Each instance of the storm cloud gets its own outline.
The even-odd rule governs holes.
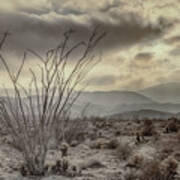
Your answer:
[[[143,53],[138,53],[135,57],[136,60],[146,60],[144,61],[148,60],[147,61],[151,59],[152,59],[153,55],[153,53],[145,52]]]
[[[105,31],[109,34],[101,45],[101,49],[106,51],[115,50],[122,48],[126,48],[138,43],[149,41],[159,38],[164,35],[164,34],[169,28],[173,26],[173,23],[165,19],[158,19],[156,23],[149,22],[139,14],[134,12],[118,12],[118,18],[109,13],[108,9],[103,11],[99,8],[100,9],[95,10],[95,14],[85,9],[86,8],[77,10],[76,5],[73,10],[72,4],[64,6],[64,10],[56,1],[52,1],[51,6],[47,7],[35,8],[21,6],[15,10],[10,12],[5,10],[0,12],[0,16],[1,32],[9,30],[12,35],[8,38],[7,46],[10,50],[14,49],[13,50],[18,52],[23,50],[26,48],[36,49],[38,51],[42,51],[54,46],[62,39],[62,33],[69,28],[75,29],[76,33],[72,39],[75,42],[80,40],[85,39],[89,36],[93,28],[98,25],[101,31]]]
[[[92,90],[131,89],[137,89],[141,87],[151,86],[159,82],[160,77],[167,76],[180,69],[180,64],[178,60],[179,56],[179,51],[180,35],[179,31],[180,25],[180,7],[179,0],[175,0],[171,3],[167,0],[159,1],[153,0],[149,1],[133,0],[128,1],[124,0],[90,0],[86,1],[82,0],[32,0],[27,3],[27,0],[2,0],[0,8],[0,38],[8,30],[10,34],[3,48],[3,53],[6,52],[10,57],[9,61],[13,67],[11,68],[16,69],[16,65],[18,60],[26,49],[32,49],[40,53],[44,52],[60,43],[63,38],[63,33],[70,28],[75,31],[68,46],[71,46],[78,41],[87,40],[94,28],[98,26],[99,33],[106,32],[107,36],[100,42],[96,48],[98,52],[102,53],[102,60],[101,65],[94,70],[87,80],[91,82],[90,84]],[[29,57],[29,61],[34,61],[33,57]],[[0,68],[0,74],[4,69]],[[136,73],[136,78],[133,77]]]

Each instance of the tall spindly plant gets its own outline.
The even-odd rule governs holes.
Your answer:
[[[106,34],[105,32],[101,33],[98,32],[98,28],[95,28],[89,37],[86,41],[80,41],[72,45],[72,40],[74,32],[71,29],[64,33],[63,40],[54,48],[47,51],[44,56],[33,50],[29,49],[25,52],[20,66],[16,73],[13,73],[10,66],[4,56],[2,50],[8,35],[8,31],[4,34],[0,43],[0,59],[5,68],[13,87],[14,92],[13,99],[5,88],[6,98],[1,99],[1,119],[6,129],[13,139],[13,144],[21,150],[29,171],[33,175],[42,175],[44,172],[44,165],[46,156],[48,149],[48,143],[55,131],[62,131],[63,135],[63,128],[61,128],[63,117],[67,115],[72,106],[79,96],[82,90],[78,91],[75,91],[76,88],[92,68],[98,62],[98,58],[95,58],[93,51],[96,49],[98,43],[103,39]],[[22,71],[26,65],[25,61],[29,53],[35,56],[39,61],[38,66],[39,70],[38,74],[33,68],[29,68],[31,80],[26,88],[19,80],[23,74]],[[68,68],[70,63],[71,65],[70,71]],[[74,55],[75,50],[78,54]],[[73,57],[69,57],[73,55]]]

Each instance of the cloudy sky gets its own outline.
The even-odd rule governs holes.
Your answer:
[[[107,31],[107,35],[96,48],[102,55],[102,62],[97,65],[87,77],[86,81],[90,82],[88,90],[137,90],[162,83],[175,82],[180,82],[180,0],[98,0],[30,0],[0,0],[0,38],[4,31],[8,30],[11,34],[8,38],[8,40],[3,48],[4,54],[10,64],[12,69],[15,70],[19,63],[24,50],[28,48],[33,49],[41,53],[49,48],[54,46],[61,37],[61,35],[68,27],[76,30],[77,34],[73,41],[83,39],[88,37],[93,28],[97,25],[103,30]],[[1,64],[0,71],[0,82],[8,85],[4,69]],[[30,57],[27,62],[29,64],[34,63],[36,60]],[[25,72],[22,80],[25,82],[28,77]]]

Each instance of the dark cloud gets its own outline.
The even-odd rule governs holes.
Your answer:
[[[165,19],[161,19],[157,22],[155,24],[149,23],[139,15],[135,13],[122,13],[112,22],[107,19],[103,18],[103,14],[101,14],[102,18],[97,16],[90,16],[85,15],[79,11],[81,15],[75,16],[70,15],[74,11],[65,9],[66,13],[64,12],[66,15],[55,13],[49,13],[44,16],[39,15],[43,10],[39,12],[35,15],[30,13],[31,10],[27,10],[26,13],[22,12],[14,12],[10,13],[3,11],[0,12],[0,16],[1,32],[4,30],[9,29],[12,34],[9,38],[7,46],[9,50],[13,50],[18,52],[23,50],[27,48],[35,49],[39,51],[55,46],[61,37],[60,35],[64,32],[64,29],[71,28],[75,29],[77,31],[76,38],[72,38],[72,41],[78,41],[81,39],[86,39],[89,35],[93,27],[99,25],[103,31],[109,32],[107,36],[101,45],[102,50],[109,50],[123,48],[128,47],[141,42],[151,41],[154,39],[159,38],[174,24]],[[47,9],[44,10],[46,13]]]
[[[134,59],[129,62],[128,67],[131,71],[134,71],[147,69],[151,69],[155,64],[154,62],[155,62],[153,58],[154,54],[150,52],[142,52],[144,53],[139,53],[135,55]]]
[[[138,53],[135,57],[136,60],[147,60],[147,61],[153,58],[153,53],[145,52],[143,53]]]

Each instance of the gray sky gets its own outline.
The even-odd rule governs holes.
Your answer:
[[[76,30],[76,38],[73,39],[74,42],[78,40],[87,38],[94,26],[98,25],[109,34],[105,38],[98,46],[98,50],[103,53],[102,61],[88,76],[86,81],[91,82],[87,90],[120,90],[124,89],[131,90],[136,90],[161,83],[172,82],[180,82],[180,65],[179,61],[180,55],[180,0],[127,0],[64,0],[0,0],[0,33],[8,29],[13,34],[9,37],[4,49],[13,70],[15,70],[19,63],[24,50],[30,48],[42,53],[49,48],[55,46],[60,39],[63,32],[68,28],[72,28]],[[6,76],[3,67],[0,67],[0,82],[7,84]],[[31,56],[26,63],[31,66],[35,65],[35,60]],[[28,75],[25,68],[24,76],[21,78],[24,83],[28,80]]]

